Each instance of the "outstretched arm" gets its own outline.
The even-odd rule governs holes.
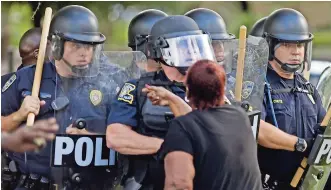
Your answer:
[[[150,137],[139,134],[131,129],[131,127],[129,126],[118,123],[113,123],[115,124],[110,124],[107,128],[106,136],[107,142],[107,147],[110,148],[114,149],[114,150],[123,154],[132,155],[153,154],[157,152],[160,148],[162,143],[163,143],[163,139],[156,138],[154,137]]]

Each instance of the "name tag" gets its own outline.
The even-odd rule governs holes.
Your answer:
[[[83,167],[108,167],[116,165],[116,160],[117,154],[114,150],[107,148],[106,143],[106,135],[75,135],[57,134],[55,139],[52,143],[51,167],[74,167],[78,168]]]

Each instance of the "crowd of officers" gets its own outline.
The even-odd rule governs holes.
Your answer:
[[[98,63],[106,38],[99,30],[97,18],[92,11],[82,6],[71,5],[63,8],[56,12],[52,19],[48,36],[49,44],[44,66],[39,99],[31,96],[35,66],[26,66],[25,61],[36,62],[40,37],[40,29],[30,29],[22,38],[19,48],[23,66],[15,72],[2,77],[1,110],[2,146],[7,152],[7,158],[15,162],[17,171],[6,170],[2,176],[2,183],[9,189],[50,189],[54,186],[67,189],[110,189],[119,184],[125,189],[206,189],[202,184],[209,184],[207,189],[250,189],[255,188],[291,190],[290,182],[303,157],[308,155],[316,135],[323,132],[319,126],[326,113],[317,90],[298,71],[309,64],[310,44],[314,37],[308,30],[308,23],[301,13],[293,9],[284,8],[276,10],[255,24],[250,34],[265,38],[269,46],[269,54],[266,81],[258,139],[258,145],[249,146],[253,139],[250,129],[242,135],[251,139],[246,147],[253,147],[251,153],[258,155],[247,157],[255,160],[249,165],[239,164],[226,167],[214,159],[210,152],[199,152],[201,147],[216,146],[208,143],[209,136],[200,136],[194,144],[185,144],[186,140],[182,141],[175,135],[189,133],[185,131],[167,134],[170,124],[164,113],[173,112],[177,124],[185,119],[176,120],[177,116],[185,114],[176,114],[169,100],[163,100],[159,92],[153,86],[163,87],[193,108],[203,111],[208,107],[193,107],[190,92],[194,90],[187,88],[187,77],[188,69],[199,60],[210,60],[219,65],[224,63],[224,47],[221,40],[235,39],[234,35],[228,33],[223,19],[217,12],[203,8],[194,9],[183,15],[169,15],[159,10],[151,9],[141,12],[131,20],[128,30],[128,46],[134,51],[144,52],[148,60],[147,71],[138,78],[127,81],[119,80],[129,76],[125,71],[116,72],[117,78],[115,87],[103,89],[98,81],[107,81],[111,76],[104,76],[95,71],[95,67],[101,67]],[[88,168],[78,170],[82,177],[79,187],[71,181],[70,171],[62,170],[61,178],[50,166],[51,144],[48,140],[46,147],[38,152],[34,152],[33,138],[40,137],[50,140],[54,138],[54,132],[59,128],[60,133],[89,135],[105,133],[108,147],[125,156],[124,166],[111,170]],[[182,152],[193,156],[195,172],[169,172],[177,158],[172,152]],[[44,120],[54,117],[55,108],[51,105],[56,97],[56,88],[71,100],[60,121]],[[230,159],[243,161],[241,146],[228,145],[224,139],[221,148],[231,150],[238,154],[220,155]],[[80,117],[92,118],[85,129],[79,129],[71,125],[73,120]],[[27,115],[32,112],[37,116],[36,127],[23,130]],[[99,89],[103,95],[101,100],[96,103],[85,97],[89,97],[91,89]],[[223,126],[222,131],[212,130],[215,134],[220,133],[220,137],[231,139],[227,132],[227,128]],[[212,161],[209,168],[200,171],[199,166]],[[259,178],[259,182],[247,183],[243,180]],[[176,139],[177,146],[163,139]],[[77,99],[72,98],[77,91],[82,98]],[[82,77],[89,77],[90,81],[78,79]],[[69,83],[73,85],[67,88],[62,84]],[[226,173],[237,172],[237,177]],[[215,106],[223,107],[223,101]],[[243,176],[242,171],[247,171],[247,176]],[[223,125],[231,120],[224,119]],[[68,119],[67,115],[77,117]],[[201,74],[201,82],[205,78]],[[199,155],[199,163],[195,158]]]

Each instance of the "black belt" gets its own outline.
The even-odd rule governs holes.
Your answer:
[[[56,188],[55,184],[54,184],[46,177],[35,174],[21,174],[21,175],[17,183],[17,188],[25,188],[31,190],[55,190]]]

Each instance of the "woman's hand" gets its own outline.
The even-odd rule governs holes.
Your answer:
[[[151,86],[150,86],[146,84],[145,86],[146,87],[142,89],[142,92],[146,93],[148,98],[149,98],[153,105],[168,106],[171,100],[172,96],[176,96],[174,94],[163,87]]]

